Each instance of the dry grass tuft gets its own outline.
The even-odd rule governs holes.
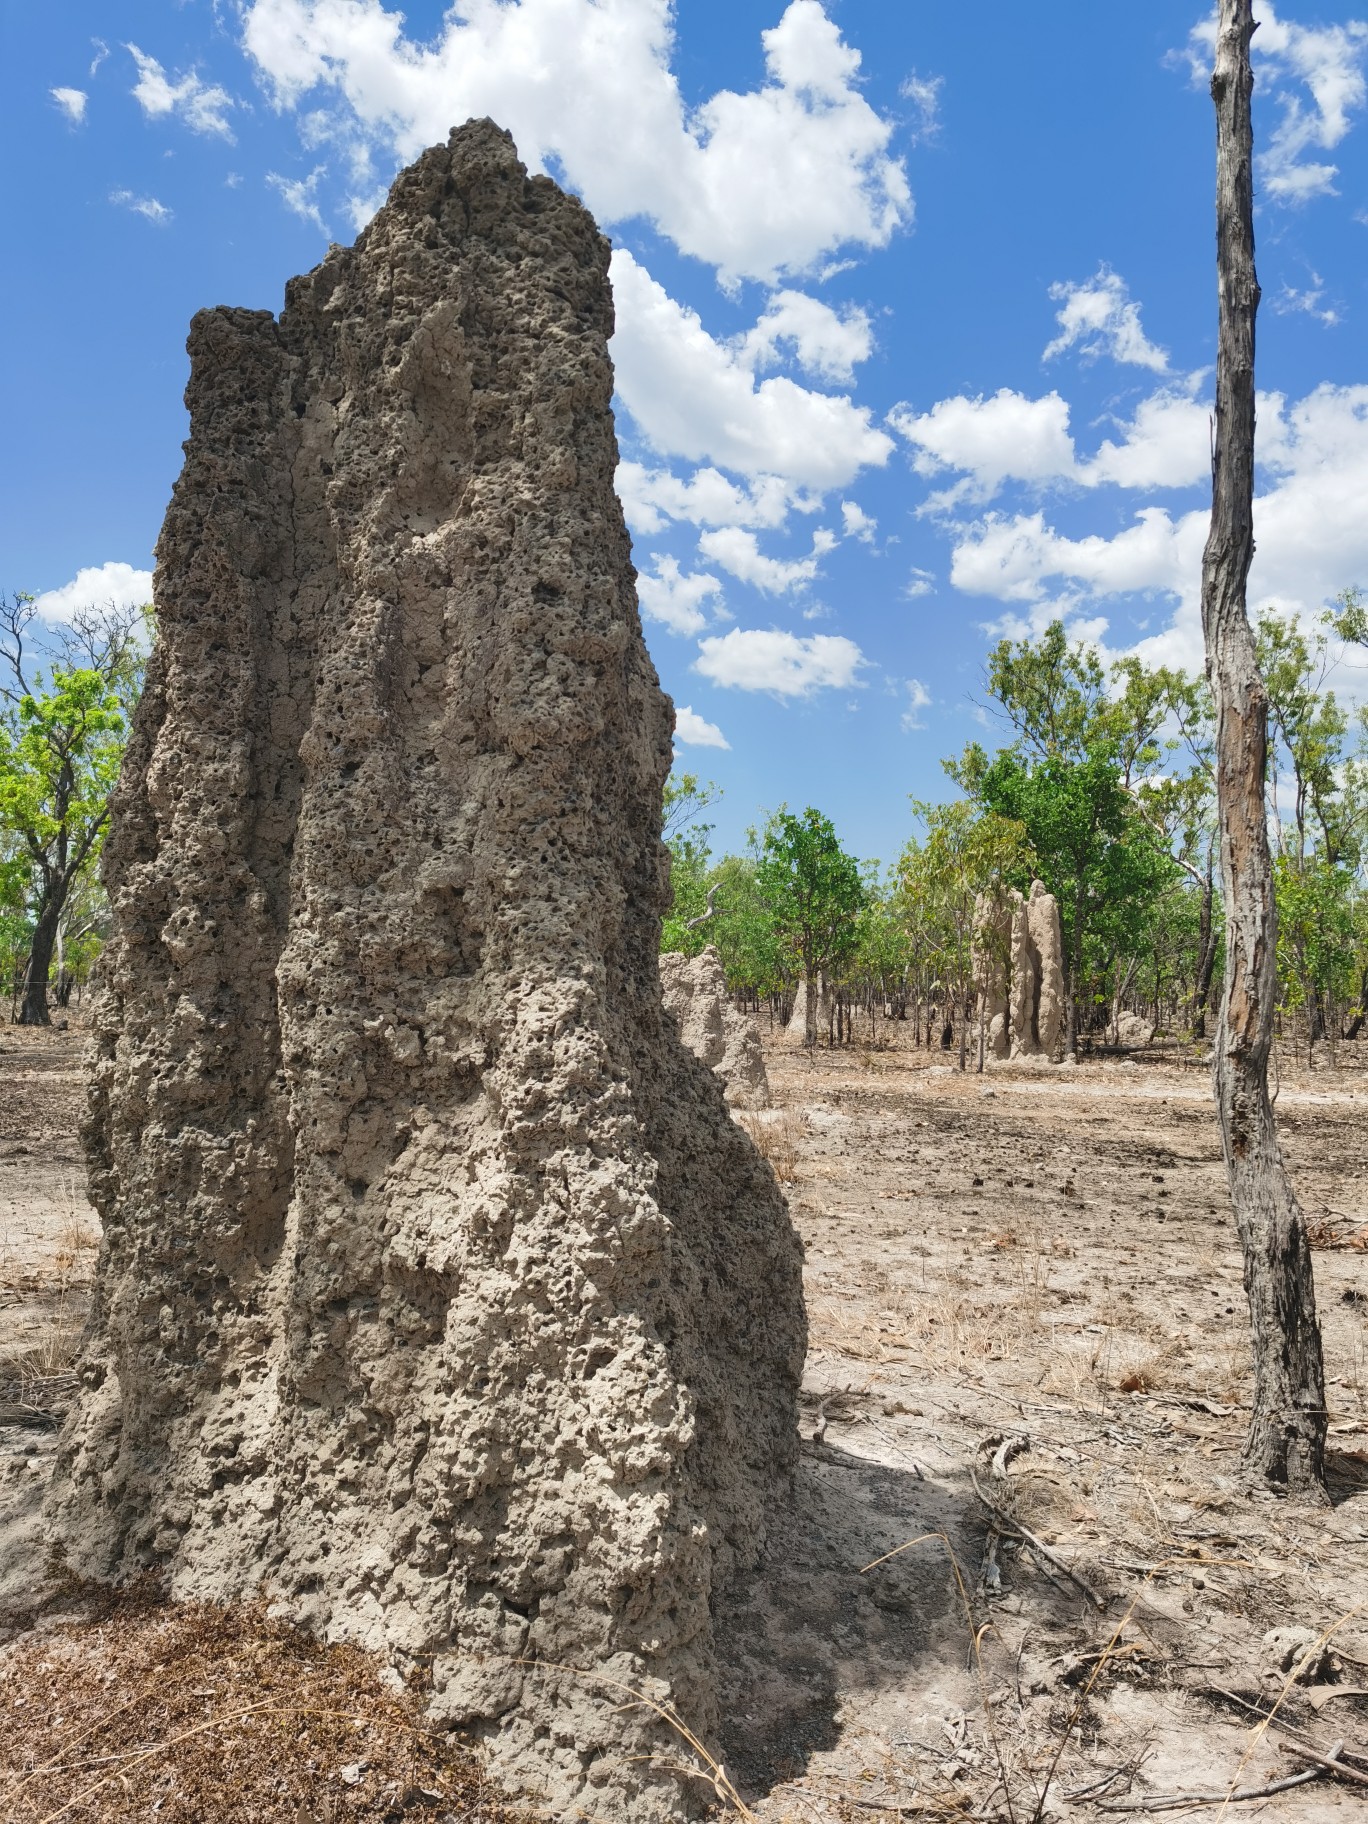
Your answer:
[[[508,1824],[531,1818],[500,1800],[471,1752],[425,1727],[415,1698],[385,1688],[377,1661],[354,1647],[325,1646],[266,1615],[262,1606],[224,1610],[202,1605],[168,1605],[149,1589],[96,1599],[95,1614],[19,1636],[0,1655],[0,1816],[39,1824],[105,1824],[154,1816],[163,1824],[239,1824],[243,1820],[331,1824],[353,1819],[427,1819],[463,1824]]]
[[[735,1118],[748,1134],[781,1183],[794,1183],[798,1177],[799,1148],[804,1135],[804,1124],[801,1116],[788,1110],[739,1113]]]

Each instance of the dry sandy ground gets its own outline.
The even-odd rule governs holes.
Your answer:
[[[857,1048],[807,1061],[771,1047],[774,1150],[794,1146],[790,1201],[807,1245],[811,1344],[805,1387],[807,1446],[799,1502],[735,1632],[736,1697],[728,1759],[761,1819],[828,1820],[880,1808],[910,1816],[982,1804],[992,1817],[1108,1816],[1107,1805],[1265,1784],[1298,1769],[1279,1745],[1297,1738],[1261,1726],[1241,1704],[1262,1707],[1290,1682],[1265,1635],[1278,1626],[1334,1633],[1318,1691],[1289,1690],[1280,1713],[1325,1746],[1342,1739],[1368,1754],[1368,1699],[1327,1693],[1368,1683],[1368,1256],[1352,1242],[1368,1240],[1368,1076],[1343,1047],[1339,1067],[1281,1084],[1279,1108],[1287,1155],[1322,1247],[1315,1254],[1330,1386],[1333,1505],[1317,1508],[1246,1487],[1238,1464],[1249,1384],[1241,1277],[1205,1069],[1129,1062],[963,1076],[922,1052]],[[1368,1792],[1320,1783],[1267,1801],[1286,1819],[1342,1818]],[[982,1494],[1018,1517],[1097,1597],[990,1525]],[[861,1568],[920,1537],[877,1569]]]
[[[714,1749],[761,1824],[896,1817],[1099,1818],[1171,1795],[1264,1786],[1303,1768],[1289,1748],[1342,1742],[1367,1758],[1368,1611],[1368,1062],[1344,1047],[1337,1065],[1283,1079],[1278,1106],[1285,1145],[1314,1233],[1331,1407],[1332,1501],[1326,1507],[1277,1498],[1242,1481],[1239,1458],[1248,1388],[1243,1296],[1205,1070],[1156,1060],[962,1076],[887,1027],[877,1044],[806,1060],[781,1043],[769,1050],[777,1110],[747,1120],[782,1174],[805,1242],[812,1337],[804,1394],[805,1449],[797,1498],[775,1517],[772,1549],[724,1618],[727,1735]],[[93,1256],[75,1130],[81,1104],[78,1037],[0,1033],[0,1503],[10,1516],[0,1586],[13,1602],[32,1573],[32,1528]],[[1353,1814],[1368,1788],[1321,1781],[1237,1809],[1312,1824]],[[1279,1627],[1330,1639],[1299,1683],[1282,1666],[1290,1644],[1265,1641]],[[984,1497],[1029,1529],[1052,1559],[993,1522]],[[1282,1697],[1274,1727],[1255,1714]]]

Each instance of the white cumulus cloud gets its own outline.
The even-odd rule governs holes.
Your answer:
[[[866,544],[873,544],[878,521],[868,514],[855,502],[843,499],[840,504],[845,535]]]
[[[717,563],[739,579],[768,594],[785,594],[813,580],[819,572],[820,561],[838,542],[835,534],[825,528],[815,531],[811,553],[800,559],[786,560],[769,557],[760,552],[755,533],[734,526],[703,533],[699,539],[699,548],[704,556]]]
[[[687,706],[679,706],[676,710],[674,737],[676,744],[728,750],[731,746],[718,726],[708,721]]]
[[[1098,596],[1156,589],[1179,591],[1195,556],[1198,566],[1208,515],[1204,508],[1176,522],[1166,510],[1152,506],[1137,513],[1132,524],[1116,536],[1092,535],[1072,540],[1047,524],[1043,512],[1006,517],[992,514],[964,534],[952,554],[951,581],[958,589],[1007,601],[1029,601],[1042,594],[1050,581],[1061,578],[1081,583]],[[1182,527],[1199,531],[1194,551],[1190,537],[1182,544],[1178,531]]]
[[[804,698],[822,689],[851,687],[866,662],[857,644],[842,636],[816,635],[801,637],[776,629],[733,629],[724,635],[707,637],[700,642],[700,655],[693,668],[718,685],[791,698]]]
[[[1190,486],[1210,475],[1211,406],[1184,391],[1163,389],[1140,401],[1130,421],[1120,425],[1121,441],[1105,440],[1092,458],[1080,466],[1079,479],[1087,486],[1110,484],[1137,490]]]
[[[677,559],[669,555],[653,554],[652,561],[656,567],[655,574],[639,573],[637,585],[638,596],[643,612],[650,618],[661,623],[677,634],[690,635],[699,632],[707,623],[709,617],[704,611],[704,604],[721,601],[723,590],[720,579],[706,572],[683,574]]]
[[[922,77],[915,71],[900,84],[900,94],[912,104],[916,117],[912,130],[914,143],[924,143],[935,140],[938,135],[941,92],[945,80],[942,76]]]
[[[1314,613],[1346,587],[1368,583],[1368,519],[1362,508],[1368,493],[1368,385],[1339,387],[1326,383],[1290,407],[1276,394],[1260,399],[1261,456],[1272,478],[1255,497],[1254,518],[1257,547],[1248,590],[1252,613],[1272,606],[1285,613]],[[1168,627],[1142,641],[1138,649],[1149,661],[1200,669],[1203,660],[1200,621],[1201,558],[1210,511],[1204,506],[1176,515],[1157,507],[1146,508],[1116,535],[1070,538],[1048,523],[1043,511],[1012,516],[992,515],[961,531],[952,555],[951,578],[957,589],[1029,607],[1029,626],[1060,612],[1076,613],[1091,603],[1136,593],[1157,593],[1173,600],[1174,614]],[[1368,676],[1356,692],[1368,697]],[[1051,599],[1062,586],[1063,603]]]
[[[1049,296],[1061,305],[1056,317],[1060,332],[1042,353],[1047,361],[1075,347],[1086,360],[1105,354],[1118,363],[1142,366],[1160,374],[1168,371],[1169,359],[1166,351],[1149,341],[1142,328],[1138,303],[1131,299],[1124,280],[1103,264],[1088,282],[1052,284]]]
[[[818,299],[796,290],[784,289],[773,294],[761,318],[740,343],[739,352],[752,368],[763,369],[778,364],[787,348],[799,368],[827,381],[851,383],[856,365],[868,359],[873,345],[870,321],[866,313],[853,305],[840,312]]]
[[[1210,466],[1209,405],[1193,397],[1190,385],[1161,389],[1138,402],[1130,419],[1116,423],[1117,436],[1104,438],[1093,456],[1080,458],[1071,428],[1069,405],[1056,391],[1034,399],[1006,387],[990,397],[958,395],[941,401],[921,415],[902,405],[890,413],[889,422],[912,446],[914,471],[926,477],[959,471],[961,480],[929,496],[921,510],[948,514],[967,504],[985,505],[1010,480],[1038,489],[1062,485],[1093,488],[1109,485],[1140,491],[1190,486],[1206,477]]]
[[[913,446],[913,468],[925,477],[947,470],[968,471],[966,479],[933,500],[933,506],[946,510],[965,500],[985,502],[1008,478],[1034,484],[1074,475],[1075,451],[1069,428],[1069,405],[1056,391],[1036,400],[1004,387],[991,397],[957,395],[939,402],[920,415],[905,406],[895,407],[888,417],[895,430]]]
[[[901,726],[907,733],[922,729],[925,725],[922,712],[931,706],[932,700],[931,694],[925,685],[918,679],[913,678],[906,680],[907,707],[900,718]]]
[[[74,614],[84,609],[100,609],[110,605],[119,608],[139,607],[151,601],[153,594],[153,576],[151,571],[134,567],[124,562],[110,561],[101,565],[81,568],[70,582],[36,596],[35,607],[41,618],[56,622],[69,622]]]
[[[324,167],[316,167],[306,178],[288,179],[275,172],[267,172],[266,183],[275,190],[290,211],[317,228],[320,233],[327,234],[327,227],[322,217],[317,198],[317,189]]]
[[[232,143],[233,136],[227,117],[228,110],[235,105],[227,91],[220,86],[204,84],[193,70],[172,83],[158,59],[145,54],[136,45],[128,44],[128,49],[138,68],[139,76],[132,93],[148,118],[163,118],[174,115],[194,132],[219,135]]]
[[[887,435],[870,424],[870,412],[843,396],[812,391],[781,375],[758,382],[744,358],[708,334],[696,312],[674,300],[625,249],[613,253],[611,275],[618,308],[616,333],[611,344],[618,391],[646,441],[658,454],[715,464],[747,476],[777,475],[795,486],[823,490],[847,485],[862,467],[884,464],[893,446]]]
[[[860,87],[860,58],[817,0],[791,0],[776,25],[761,34],[766,79],[750,92],[718,91],[693,112],[686,108],[673,72],[672,0],[476,0],[449,9],[438,32],[426,43],[406,35],[404,15],[375,0],[250,0],[243,13],[243,43],[284,109],[329,95],[376,144],[405,162],[468,117],[490,115],[509,128],[528,166],[542,170],[552,158],[601,223],[647,218],[682,251],[714,265],[727,281],[805,272],[836,246],[883,246],[912,213],[905,168],[888,152],[895,125],[871,109]]]
[[[1303,313],[1329,327],[1337,326],[1341,321],[1340,312],[1332,305],[1324,304],[1325,290],[1319,274],[1312,272],[1310,285],[1299,289],[1284,282],[1279,293],[1271,299],[1272,308],[1279,315]]]
[[[140,196],[126,189],[110,192],[110,202],[140,215],[157,225],[164,225],[172,219],[173,211],[153,196]]]
[[[713,466],[703,466],[685,480],[664,467],[650,467],[625,459],[617,469],[616,486],[629,526],[640,535],[656,534],[672,519],[700,525],[744,525],[767,528],[781,527],[792,510],[808,513],[818,511],[822,498],[773,475],[758,475],[743,486],[733,482]]]
[[[76,125],[83,123],[86,114],[88,98],[86,92],[70,87],[55,87],[50,90],[50,94],[56,104],[63,112],[71,124]]]

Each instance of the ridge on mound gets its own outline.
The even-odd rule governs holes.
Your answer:
[[[158,644],[132,732],[104,867],[114,914],[97,1022],[86,1153],[105,1234],[80,1391],[61,1444],[48,1521],[74,1572],[111,1580],[163,1566],[176,1597],[219,1602],[258,1595],[328,1639],[379,1648],[431,1681],[431,1713],[486,1738],[503,1777],[561,1806],[646,1821],[687,1815],[709,1792],[676,1773],[683,1744],[626,1686],[708,1735],[717,1723],[711,1634],[726,1578],[758,1556],[765,1502],[785,1489],[797,1456],[796,1394],[805,1343],[798,1244],[775,1179],[663,1012],[657,961],[666,862],[659,828],[672,718],[643,644],[615,475],[607,245],[581,204],[522,168],[509,137],[488,121],[468,124],[401,174],[372,225],[288,288],[285,312],[208,309],[191,325],[190,440],[157,551]]]

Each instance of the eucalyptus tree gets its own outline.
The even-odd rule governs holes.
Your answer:
[[[755,879],[759,897],[768,911],[776,943],[807,986],[805,1043],[810,1051],[817,1037],[817,984],[821,975],[853,954],[860,939],[859,917],[867,895],[858,862],[842,848],[831,821],[812,806],[796,815],[781,807],[768,820],[755,843]]]
[[[709,841],[713,826],[701,821],[704,812],[723,795],[713,782],[701,783],[697,774],[671,774],[664,787],[662,810],[662,838],[670,857],[671,904],[662,923],[661,950],[696,954],[714,939],[707,919],[708,881],[711,858]]]
[[[1322,1352],[1306,1223],[1279,1148],[1267,1078],[1277,984],[1277,918],[1265,792],[1268,751],[1268,697],[1247,612],[1247,581],[1254,548],[1255,324],[1259,295],[1254,253],[1251,37],[1255,28],[1251,0],[1219,0],[1212,91],[1216,112],[1216,212],[1219,303],[1211,524],[1202,562],[1202,611],[1207,671],[1215,709],[1217,793],[1226,947],[1220,1011],[1213,1046],[1215,1094],[1251,1317],[1254,1389],[1244,1460],[1271,1483],[1302,1489],[1323,1487],[1327,1420]]]

